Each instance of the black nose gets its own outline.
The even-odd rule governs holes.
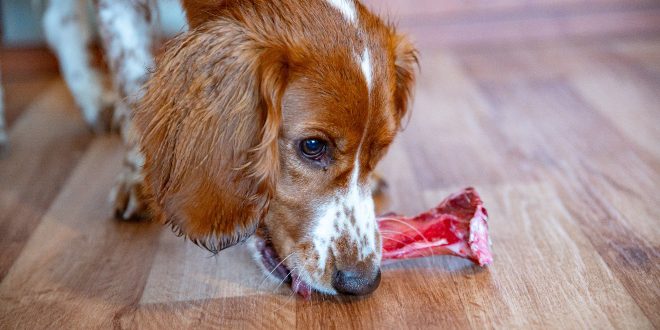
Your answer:
[[[338,270],[334,272],[332,282],[333,287],[341,294],[352,295],[365,295],[371,293],[380,285],[381,273],[380,269],[364,274],[363,272],[344,270]]]

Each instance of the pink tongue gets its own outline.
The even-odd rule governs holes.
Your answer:
[[[311,296],[311,292],[312,292],[311,288],[298,277],[298,275],[292,274],[291,273],[292,282],[291,284],[293,291],[305,299],[309,299]]]

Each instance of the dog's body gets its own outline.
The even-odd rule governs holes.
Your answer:
[[[163,221],[196,242],[216,252],[254,235],[260,258],[269,269],[278,260],[307,286],[324,293],[366,294],[378,287],[381,243],[374,216],[374,207],[370,189],[372,171],[391,143],[406,112],[414,78],[417,51],[402,37],[355,0],[275,0],[271,1],[205,0],[183,0],[191,30],[170,41],[155,63],[151,56],[149,24],[152,2],[145,0],[96,0],[100,30],[119,101],[119,120],[126,143],[131,147],[124,171],[112,196],[118,216],[126,219],[145,214]],[[60,58],[63,74],[89,124],[100,128],[108,104],[100,82],[86,55],[70,55],[74,51],[83,51],[86,35],[71,41],[82,21],[75,15],[77,0],[50,1],[44,20],[49,41]],[[134,121],[128,119],[129,110],[134,111]],[[146,74],[156,63],[152,76]]]

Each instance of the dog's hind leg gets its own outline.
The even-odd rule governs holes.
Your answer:
[[[154,2],[149,0],[95,0],[101,36],[105,52],[113,78],[114,85],[120,98],[115,113],[115,120],[119,122],[123,140],[129,150],[124,158],[124,167],[110,196],[111,201],[114,205],[115,214],[118,218],[127,219],[139,218],[146,212],[146,205],[142,191],[143,177],[141,170],[144,161],[137,145],[139,141],[131,120],[131,113],[142,96],[142,86],[148,76],[148,70],[153,64],[153,56],[151,50],[153,32],[151,28],[151,20],[154,8]]]
[[[86,1],[82,0],[48,0],[43,18],[43,26],[46,38],[50,46],[56,54],[63,77],[77,104],[81,110],[84,118],[88,125],[98,132],[109,128],[114,98],[112,94],[104,88],[100,72],[93,67],[91,62],[89,46],[91,35],[88,19]]]

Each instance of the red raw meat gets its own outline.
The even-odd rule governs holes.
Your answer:
[[[382,248],[383,260],[394,259],[402,259],[440,255],[453,255],[469,259],[482,266],[492,263],[487,219],[488,215],[478,194],[474,188],[467,188],[461,192],[451,195],[436,207],[412,218],[394,214],[386,214],[378,218],[378,223],[383,241]]]

